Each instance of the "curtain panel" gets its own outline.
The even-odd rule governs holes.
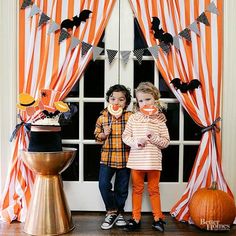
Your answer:
[[[36,99],[39,97],[41,89],[50,89],[61,92],[59,100],[64,99],[78,80],[92,57],[92,47],[83,57],[81,53],[82,47],[81,43],[72,50],[70,48],[72,37],[95,46],[98,42],[106,26],[116,0],[101,0],[97,1],[87,0],[36,0],[33,5],[20,10],[19,15],[19,39],[18,43],[19,57],[19,94],[23,92],[31,95]],[[25,165],[21,159],[20,150],[28,148],[29,136],[24,125],[21,126],[16,135],[13,154],[7,179],[0,203],[0,219],[9,223],[15,219],[24,223],[34,183],[34,175]],[[85,9],[91,11],[89,19],[81,23],[79,27],[73,27],[73,29],[68,31],[70,37],[59,44],[60,30],[48,34],[49,27],[52,21],[59,26],[64,19],[71,19]],[[38,26],[42,12],[51,19],[46,23]],[[22,124],[30,122],[31,118],[27,116],[24,112],[20,113]],[[40,9],[39,13],[30,16],[33,7]],[[18,2],[22,7],[23,0]]]
[[[219,130],[220,124],[222,69],[222,53],[223,41],[222,37],[223,33],[222,25],[223,15],[223,0],[214,0],[215,5],[220,14],[214,14],[206,10],[211,2],[210,0],[146,0],[142,1],[134,0],[130,0],[130,4],[140,26],[149,47],[158,45],[158,58],[155,59],[156,66],[160,71],[165,81],[181,104],[196,123],[204,129],[197,154],[186,189],[181,198],[173,207],[171,211],[172,216],[181,221],[187,221],[191,222],[188,205],[192,196],[197,189],[211,185],[212,181],[216,181],[220,189],[233,196],[226,182],[222,171],[221,160],[221,134]],[[154,37],[154,33],[152,29],[152,17],[158,17],[160,21],[163,31],[178,37],[179,49],[172,44],[168,53],[164,52],[160,46],[159,40]],[[170,83],[174,78],[178,78],[183,82],[188,83],[194,79],[200,80],[201,86],[193,91],[184,93],[177,89]],[[194,23],[199,32],[199,36],[195,31],[189,30],[191,39],[190,41],[178,34]],[[203,12],[207,18],[210,26],[196,20]]]

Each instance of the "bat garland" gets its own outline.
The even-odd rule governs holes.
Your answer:
[[[154,32],[154,37],[160,41],[161,41],[168,45],[171,44],[173,44],[173,38],[171,34],[169,33],[165,33],[161,27],[159,30],[160,22],[160,21],[158,17],[152,17],[153,21],[150,23],[152,23],[152,27],[151,28]]]
[[[172,83],[176,90],[179,89],[182,93],[186,93],[188,91],[192,91],[200,86],[201,86],[201,84],[199,80],[195,79],[192,80],[188,83],[183,82],[178,78],[173,79],[170,83]]]
[[[73,29],[74,25],[76,28],[79,27],[81,22],[87,22],[85,21],[89,18],[89,14],[93,12],[89,10],[84,10],[80,12],[79,16],[77,16],[77,15],[73,17],[73,20],[67,19],[63,20],[61,24],[61,30],[62,28],[69,29]]]

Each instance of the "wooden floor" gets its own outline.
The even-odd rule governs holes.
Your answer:
[[[224,235],[231,236],[236,235],[236,227],[235,225],[231,227],[230,231],[222,232],[217,232],[203,231],[197,228],[193,225],[188,224],[179,222],[174,219],[168,214],[166,214],[166,220],[167,224],[165,228],[165,232],[163,233],[155,231],[151,228],[152,218],[151,213],[143,213],[142,218],[142,224],[141,229],[137,232],[127,232],[122,229],[115,226],[109,230],[101,230],[100,225],[104,217],[104,213],[98,212],[73,212],[73,221],[75,225],[75,229],[69,233],[62,235],[68,235],[72,236],[79,235],[77,236],[88,235],[94,236],[99,235],[127,235],[131,236],[142,235],[163,235],[167,236],[171,235],[176,236],[186,236],[209,235]],[[7,235],[22,236],[28,236],[23,231],[24,223],[14,222],[10,224],[0,222],[0,235],[9,236]],[[130,218],[130,212],[125,215],[126,220]]]

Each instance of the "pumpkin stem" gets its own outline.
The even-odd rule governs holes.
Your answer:
[[[217,182],[215,181],[213,181],[211,187],[209,189],[213,190],[217,190],[218,189]]]

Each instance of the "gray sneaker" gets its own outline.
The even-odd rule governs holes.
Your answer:
[[[107,214],[101,226],[102,229],[106,230],[112,228],[113,226],[116,222],[118,218],[118,215],[113,213],[114,214]]]
[[[123,227],[121,226],[126,226],[127,224],[125,220],[123,215],[121,214],[119,214],[117,218],[117,220],[115,224],[117,225],[115,226]]]

